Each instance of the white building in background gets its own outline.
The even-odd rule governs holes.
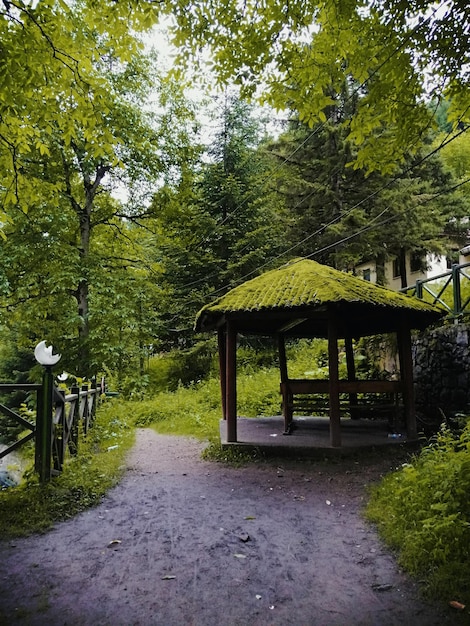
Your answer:
[[[431,254],[427,254],[425,259],[419,256],[407,253],[406,258],[406,268],[407,286],[413,286],[417,280],[423,280],[436,277],[447,272],[455,262],[462,264],[470,262],[470,245],[468,245],[458,251],[458,260],[452,260],[442,255]],[[395,291],[399,291],[402,287],[399,258],[395,258],[385,262],[384,270],[385,286]],[[355,274],[359,277],[377,284],[377,264],[375,260],[371,260],[357,265],[355,268]]]

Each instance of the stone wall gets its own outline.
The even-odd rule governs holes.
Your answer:
[[[413,353],[416,407],[418,412],[435,421],[442,421],[442,413],[447,417],[452,417],[457,413],[470,413],[470,359],[469,346],[470,324],[456,324],[425,331],[415,336],[413,343]]]

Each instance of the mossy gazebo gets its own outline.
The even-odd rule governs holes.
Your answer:
[[[292,420],[291,400],[295,394],[310,393],[327,393],[329,402],[330,444],[334,447],[341,447],[340,410],[340,394],[349,393],[350,397],[365,393],[398,393],[402,395],[408,439],[415,439],[417,435],[414,403],[411,343],[411,329],[423,329],[444,316],[441,310],[422,301],[384,288],[308,259],[296,259],[281,267],[265,273],[235,288],[203,308],[197,315],[195,328],[198,332],[218,330],[223,416],[227,421],[227,442],[237,442],[236,359],[237,334],[272,336],[278,337],[281,387],[286,432],[290,427]],[[401,380],[395,381],[356,381],[352,348],[352,339],[384,333],[397,333]],[[290,337],[305,338],[324,338],[328,340],[329,380],[288,380],[285,339]],[[344,339],[348,369],[348,380],[339,380],[338,339]]]

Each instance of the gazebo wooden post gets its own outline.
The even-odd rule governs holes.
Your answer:
[[[278,337],[278,347],[280,368],[280,372],[281,382],[287,382],[288,378],[287,360],[285,346],[285,338],[283,334],[279,332]]]
[[[346,362],[347,368],[348,381],[356,381],[356,373],[354,357],[353,342],[352,337],[348,336],[345,339]],[[352,419],[357,419],[361,416],[359,416],[357,407],[358,399],[357,393],[350,393],[349,396],[350,414]]]
[[[218,347],[219,365],[220,381],[221,389],[222,411],[223,418],[225,421],[227,416],[226,403],[226,343],[226,335],[224,327],[218,327]]]
[[[329,408],[330,430],[330,442],[332,447],[341,447],[340,412],[339,387],[338,341],[338,330],[336,317],[333,312],[328,319],[328,347],[329,369]]]
[[[227,424],[226,423],[227,442],[237,442],[237,409],[236,386],[236,349],[237,333],[232,323],[227,322],[226,329],[226,403],[225,407]]]
[[[288,388],[288,375],[287,360],[285,346],[285,337],[282,333],[278,333],[278,347],[282,396],[283,406],[282,406],[284,421],[284,431],[286,434],[290,434],[290,428],[292,424],[292,409],[291,411],[292,398]]]
[[[402,319],[400,327],[397,333],[399,352],[400,368],[406,427],[407,437],[412,440],[417,438],[417,430],[413,382],[413,372],[412,349],[411,334],[410,327],[406,320]]]

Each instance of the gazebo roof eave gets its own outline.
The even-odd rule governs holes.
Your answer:
[[[213,331],[225,327],[228,322],[244,334],[272,336],[282,333],[286,336],[311,338],[327,336],[328,317],[334,314],[338,319],[338,326],[341,336],[361,337],[396,332],[405,320],[411,328],[421,330],[438,321],[441,316],[437,312],[373,305],[367,303],[334,302],[320,305],[283,308],[262,309],[249,311],[203,311],[198,319],[197,330],[201,332]]]

